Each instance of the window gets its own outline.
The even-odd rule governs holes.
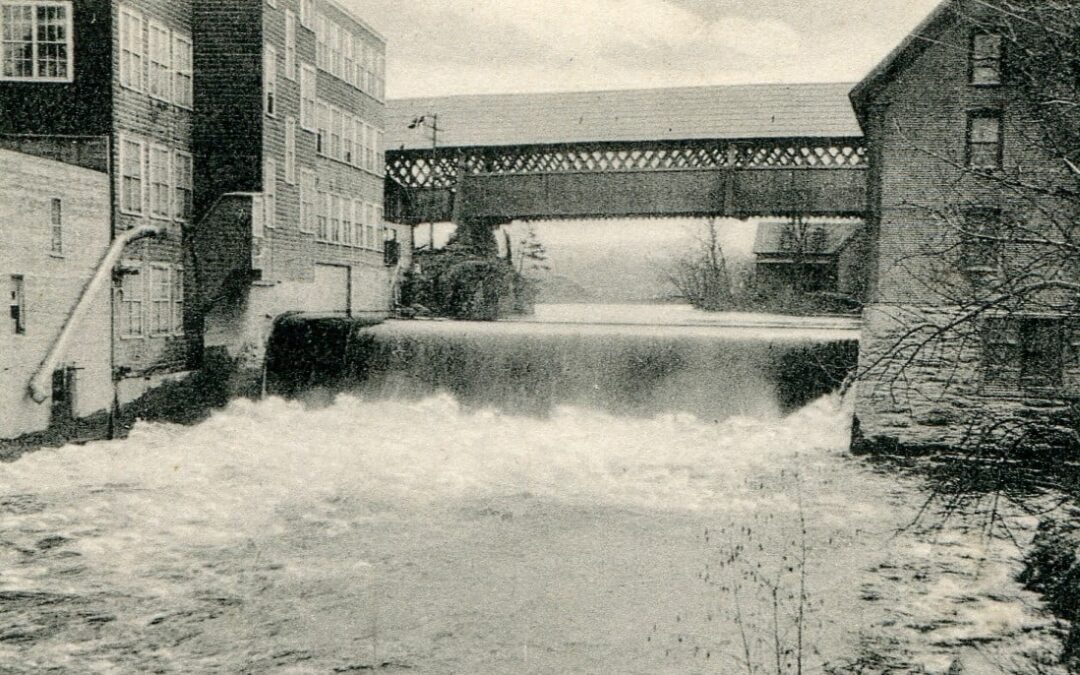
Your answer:
[[[333,74],[340,77],[341,71],[341,31],[340,26],[336,23],[328,20],[328,26],[329,30],[327,55],[328,63],[326,69]]]
[[[366,159],[368,152],[369,142],[368,125],[363,122],[358,122],[359,132],[358,130],[359,140],[359,146],[357,151],[358,155],[355,164],[358,168],[366,168]]]
[[[329,107],[320,100],[317,105],[317,127],[316,150],[318,154],[327,155],[328,149],[328,132],[330,121],[330,114]]]
[[[377,174],[382,175],[385,173],[385,166],[384,135],[382,130],[376,130],[375,151],[375,163],[374,170]]]
[[[342,147],[343,113],[340,109],[334,108],[331,110],[332,118],[332,124],[330,134],[329,156],[335,159],[341,159]]]
[[[10,315],[12,323],[12,329],[15,334],[22,335],[26,333],[26,315],[25,288],[24,277],[21,275],[12,275],[10,278]]]
[[[358,200],[353,200],[351,207],[353,210],[353,223],[354,227],[353,238],[353,245],[360,247],[367,247],[365,236],[364,217],[363,203]]]
[[[190,37],[173,32],[173,100],[176,105],[189,109],[193,108],[193,77],[192,44]]]
[[[353,208],[351,200],[343,197],[341,201],[342,216],[341,242],[345,245],[349,246],[353,245]]]
[[[313,4],[313,0],[300,0],[300,24],[306,28],[311,28],[312,26],[314,13]]]
[[[966,270],[991,271],[997,269],[1001,250],[1001,213],[998,209],[978,208],[966,210],[963,215],[963,228],[961,234],[963,265]]]
[[[300,231],[308,233],[313,233],[317,231],[315,222],[316,212],[316,181],[314,172],[307,169],[302,169],[300,179]]]
[[[368,234],[367,239],[369,248],[377,251],[377,242],[376,238],[377,230],[377,225],[375,215],[375,205],[368,202],[365,206],[365,212]]]
[[[975,33],[972,38],[971,47],[971,84],[976,85],[999,85],[1002,81],[1003,47],[1003,39],[1000,34],[988,33]]]
[[[184,286],[185,280],[184,275],[184,271],[182,267],[175,267],[172,276],[172,332],[177,335],[182,335],[184,332],[184,305],[185,301]]]
[[[1001,386],[1013,392],[1018,387],[1057,387],[1062,386],[1067,345],[1064,322],[1060,318],[1050,317],[1011,316],[987,318],[984,323],[984,378],[988,384]]]
[[[121,289],[120,334],[122,338],[134,338],[141,337],[145,334],[144,323],[144,281],[141,272],[141,264],[134,263],[121,266],[125,271],[121,283]]]
[[[329,230],[329,241],[336,242],[340,242],[341,224],[341,198],[337,195],[331,195],[330,199]]]
[[[347,31],[343,31],[343,42],[342,46],[343,58],[343,71],[342,76],[348,83],[353,84],[355,76],[354,55],[354,39],[352,34]]]
[[[120,8],[120,77],[121,85],[138,91],[143,91],[143,73],[144,41],[143,37],[144,23],[142,14],[126,8]]]
[[[971,168],[987,170],[1000,168],[1002,164],[1002,116],[1000,111],[983,111],[970,114],[968,126],[968,164]]]
[[[50,248],[50,252],[55,255],[62,255],[64,250],[63,241],[62,212],[62,200],[54,197],[51,201],[50,224],[51,239]]]
[[[142,141],[130,138],[121,137],[120,144],[120,162],[121,184],[120,207],[122,212],[138,215],[143,214],[143,161],[144,145]]]
[[[175,195],[173,207],[173,215],[175,219],[185,222],[191,220],[193,205],[193,163],[191,154],[177,151],[174,156],[174,166],[173,175],[175,186]]]
[[[288,184],[292,185],[296,184],[296,120],[292,117],[286,118],[285,139],[285,179]]]
[[[297,79],[297,49],[296,18],[294,13],[290,10],[286,10],[285,15],[285,77],[294,81]]]
[[[385,56],[380,53],[377,57],[375,93],[375,97],[380,101],[385,98]]]
[[[316,114],[316,91],[317,75],[314,67],[306,64],[301,66],[300,78],[301,100],[301,127],[309,131],[317,131]]]
[[[264,174],[263,178],[264,182],[263,190],[264,202],[264,223],[266,227],[271,228],[276,227],[276,185],[277,181],[276,162],[271,159],[267,159],[264,164]]]
[[[156,263],[150,266],[150,333],[154,336],[162,336],[173,332],[172,283],[170,266]]]
[[[170,173],[171,153],[167,148],[155,145],[150,147],[149,164],[150,172],[149,176],[150,184],[150,215],[155,218],[171,218],[171,188]]]
[[[319,191],[317,201],[317,231],[316,236],[318,240],[327,241],[329,238],[329,226],[328,222],[329,200],[329,194]]]
[[[168,101],[172,98],[171,93],[172,80],[171,65],[171,35],[168,29],[161,24],[154,21],[149,21],[149,66],[148,89],[150,96],[161,100]]]
[[[343,153],[342,160],[347,163],[353,164],[354,160],[355,118],[345,113],[344,119],[343,136]]]
[[[14,80],[71,81],[73,77],[72,15],[71,2],[43,1],[31,2],[10,2],[0,5],[0,80]]]
[[[271,45],[267,43],[264,47],[264,82],[265,110],[267,115],[275,116],[277,111],[277,68],[276,49]]]
[[[316,64],[319,69],[326,70],[327,56],[327,21],[324,14],[319,13],[316,19],[316,26],[315,30],[316,34]]]

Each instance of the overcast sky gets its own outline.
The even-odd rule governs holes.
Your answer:
[[[393,98],[453,94],[575,90],[763,82],[857,81],[935,7],[939,0],[344,0],[388,39],[388,95]]]

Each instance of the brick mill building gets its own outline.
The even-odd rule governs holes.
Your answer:
[[[384,241],[397,238],[406,252],[409,232],[385,228],[382,215],[385,40],[334,0],[5,0],[0,3],[0,137],[5,147],[40,153],[43,144],[88,137],[105,140],[109,180],[104,197],[110,205],[103,236],[114,242],[133,229],[149,227],[152,233],[126,245],[113,274],[111,305],[113,340],[111,372],[121,402],[135,399],[161,382],[201,366],[209,349],[232,359],[260,354],[272,317],[297,309],[350,314],[387,312],[400,261],[386,257]],[[26,385],[3,372],[0,387],[25,392]],[[13,434],[0,427],[0,439]]]
[[[1019,52],[1032,46],[1010,15],[983,1],[947,0],[853,91],[851,97],[867,137],[870,172],[867,222],[874,253],[860,359],[865,376],[859,390],[857,444],[866,448],[999,446],[1006,439],[1034,449],[1044,442],[1076,445],[1076,402],[1080,389],[1080,326],[1075,322],[1077,297],[1061,294],[1054,284],[1080,281],[1075,255],[1047,242],[1074,235],[1075,203],[1052,196],[1056,188],[1075,189],[1076,179],[1046,142],[1044,122],[1020,84]],[[1025,191],[1024,184],[1046,189]]]

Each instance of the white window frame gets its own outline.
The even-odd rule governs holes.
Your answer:
[[[277,117],[279,105],[277,85],[277,50],[271,43],[264,43],[263,60],[263,106],[265,114],[270,117]]]
[[[0,81],[71,83],[74,78],[74,56],[73,16],[74,12],[73,3],[69,0],[27,0],[22,2],[0,3],[2,5],[31,7],[31,66],[33,74],[29,76],[3,75],[2,61],[4,50],[0,44]],[[41,65],[39,49],[39,39],[37,10],[41,7],[65,8],[65,22],[64,27],[65,37],[66,63],[65,74],[60,77],[39,75]],[[3,23],[3,17],[0,13],[0,28]]]
[[[300,0],[299,4],[300,14],[300,24],[304,27],[310,29],[312,28],[314,11],[313,0]]]
[[[146,286],[148,305],[148,334],[152,337],[164,337],[173,334],[173,295],[172,266],[166,263],[152,262],[149,266],[149,272]],[[157,293],[163,285],[165,292],[163,297]],[[160,277],[155,275],[160,273],[164,278],[163,283],[155,283],[162,281]],[[160,321],[164,321],[164,328],[161,328]]]
[[[171,102],[173,97],[172,34],[168,27],[158,21],[152,19],[147,22],[147,92],[151,98],[166,102]]]
[[[192,215],[193,208],[194,186],[193,181],[194,167],[192,154],[182,151],[173,151],[173,170],[172,211],[173,219],[177,222],[188,222]],[[180,163],[176,160],[182,157],[186,159],[188,171],[183,173],[177,168]],[[188,213],[184,213],[184,201],[180,196],[183,191],[187,193],[187,201],[190,206]]]
[[[352,200],[346,197],[342,197],[341,204],[341,227],[340,242],[345,246],[353,247],[353,223],[354,211],[352,205]]]
[[[285,174],[285,181],[290,185],[295,185],[297,181],[297,174],[296,170],[297,158],[296,140],[297,132],[297,122],[295,118],[287,115],[285,127],[285,164],[284,168]]]
[[[364,203],[357,198],[352,201],[352,245],[358,248],[367,248],[367,231],[364,220]]]
[[[330,230],[329,225],[330,195],[324,191],[318,191],[316,203],[316,239],[325,242],[329,241],[329,234]]]
[[[120,12],[120,82],[121,86],[140,92],[145,91],[145,77],[147,50],[146,40],[144,36],[146,23],[142,12],[121,5]],[[137,35],[132,35],[132,24],[137,26]]]
[[[316,94],[317,88],[317,70],[312,64],[300,64],[301,113],[301,128],[317,134],[317,113],[318,103]]]
[[[313,234],[318,230],[316,220],[318,193],[316,186],[316,173],[310,169],[301,169],[300,174],[300,219],[299,228],[301,232]]]
[[[137,269],[137,273],[127,273],[122,276],[119,289],[121,310],[119,318],[120,325],[118,332],[120,338],[126,340],[144,339],[147,334],[146,290],[147,276],[144,272],[143,262],[127,260],[122,262],[120,268],[130,272]],[[131,331],[133,317],[139,317],[139,330],[135,332]],[[135,298],[129,297],[127,290],[134,291]],[[130,280],[132,288],[126,288]]]
[[[172,40],[173,82],[173,101],[177,106],[189,110],[193,109],[193,42],[189,35],[174,31]],[[183,45],[183,49],[186,53],[186,60],[181,60],[178,45]]]
[[[120,190],[119,200],[121,213],[131,215],[142,216],[146,210],[146,197],[148,173],[145,160],[146,150],[146,142],[142,139],[134,136],[120,135],[118,154]],[[127,176],[128,163],[125,159],[125,146],[129,143],[139,146],[138,158],[140,190],[138,210],[130,209],[125,203],[126,194],[125,183]]]
[[[158,144],[150,144],[147,153],[149,200],[149,215],[152,219],[161,220],[172,220],[173,183],[171,179],[172,153],[168,147]],[[164,157],[164,165],[159,167],[155,161],[155,156]],[[160,192],[159,187],[164,187],[164,203],[159,203]],[[164,170],[165,176],[157,175],[158,170]]]
[[[341,77],[344,80],[351,85],[354,83],[355,72],[354,59],[354,37],[350,30],[342,29],[342,59],[343,63]]]
[[[185,285],[184,268],[181,266],[174,266],[172,274],[172,320],[173,334],[177,336],[185,335],[184,326]]]
[[[276,228],[277,186],[277,167],[276,160],[272,159],[265,159],[263,170],[264,226],[269,229]]]
[[[296,16],[292,10],[286,8],[285,13],[285,76],[289,81],[297,81],[297,23]]]
[[[330,106],[323,101],[317,99],[316,104],[316,129],[317,143],[316,150],[318,155],[329,157],[329,139],[331,120]]]
[[[343,118],[342,141],[342,153],[341,160],[346,163],[352,165],[355,160],[355,117],[345,112]]]

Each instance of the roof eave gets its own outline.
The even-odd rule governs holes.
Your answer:
[[[929,42],[925,39],[940,30],[947,19],[953,18],[950,11],[957,0],[944,0],[895,48],[850,91],[849,96],[860,124],[866,132],[867,110],[868,105],[897,71],[902,69],[928,46]]]

